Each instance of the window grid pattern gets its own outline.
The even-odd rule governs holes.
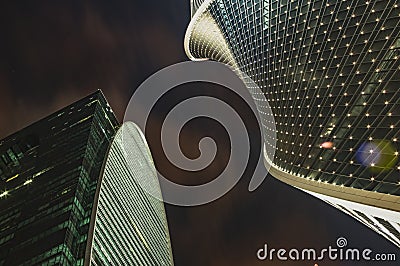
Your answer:
[[[100,189],[94,229],[94,235],[91,258],[92,265],[173,265],[172,254],[168,229],[163,202],[154,198],[138,184],[144,182],[161,197],[161,193],[154,164],[151,157],[149,149],[139,129],[132,122],[126,122],[118,131],[111,145],[105,166]]]
[[[96,186],[106,151],[116,130],[118,123],[101,92],[97,92],[8,137],[0,142],[0,156],[5,159],[0,166],[1,170],[0,179],[0,189],[3,195],[0,199],[0,265],[83,265],[90,218]]]
[[[190,0],[191,10],[191,11],[192,17],[193,15],[204,1],[205,0]]]
[[[274,114],[276,122],[277,148],[273,163],[279,170],[317,182],[396,195],[400,195],[400,166],[398,162],[400,129],[400,71],[399,67],[400,37],[399,24],[400,10],[398,1],[392,0],[361,1],[355,0],[326,0],[314,1],[272,0],[268,1],[256,0],[237,1],[229,0],[216,0],[210,2],[203,14],[199,15],[189,38],[189,49],[192,57],[219,60],[215,55],[223,53],[232,55],[235,61],[230,60],[230,65],[248,75],[263,91]],[[205,42],[200,35],[206,31],[207,23],[200,23],[205,16],[213,18],[213,23],[217,24],[229,46],[220,52],[220,34],[209,32]],[[253,95],[260,111],[263,104],[258,95]],[[266,135],[271,127],[262,119]],[[371,144],[378,149],[361,150]],[[360,159],[360,153],[368,159]]]

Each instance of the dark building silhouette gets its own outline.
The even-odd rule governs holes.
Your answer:
[[[114,185],[119,178],[125,178],[125,185],[134,183],[132,171],[124,162],[125,158],[122,153],[108,157],[109,150],[115,150],[113,140],[120,126],[111,109],[101,92],[97,92],[45,118],[0,141],[0,265],[115,265],[124,261],[137,263],[143,265],[171,265],[172,261],[167,226],[162,202],[154,203],[150,206],[162,206],[157,210],[159,219],[164,218],[161,228],[152,230],[163,232],[158,250],[154,250],[147,242],[154,243],[149,234],[140,230],[148,230],[147,225],[151,218],[135,217],[135,226],[125,222],[131,218],[128,213],[120,217],[109,215],[114,220],[108,221],[114,231],[120,232],[118,244],[129,244],[129,251],[121,255],[121,249],[114,249],[115,240],[109,237],[108,233],[96,219],[101,220],[104,216],[100,206],[107,205],[109,210],[129,208],[133,209],[147,203],[148,197],[137,185],[134,195],[128,195],[131,202],[109,201],[116,205],[110,207],[108,201],[102,195],[108,191],[115,192],[115,188],[101,183],[100,180],[114,180]],[[111,165],[114,159],[122,172],[110,177],[113,171],[107,171],[106,177],[102,178],[106,162]],[[140,168],[136,170],[147,174],[155,172],[154,167],[152,163],[139,167],[152,170],[145,172]],[[160,261],[151,253],[160,252],[165,248],[166,255]],[[126,234],[134,232],[130,239],[126,239]],[[100,252],[92,252],[94,248],[101,248]],[[141,145],[147,147],[143,138]],[[154,175],[147,178],[154,180]],[[154,213],[153,209],[149,208],[149,212]],[[119,228],[122,224],[127,228]],[[138,148],[132,145],[133,150]],[[141,241],[134,242],[135,238]]]

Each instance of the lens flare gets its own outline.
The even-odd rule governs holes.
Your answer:
[[[333,148],[334,144],[335,143],[331,142],[327,141],[329,142],[325,142],[320,145],[322,148],[329,149]]]
[[[358,162],[367,167],[373,173],[378,173],[383,171],[387,171],[393,168],[395,164],[396,164],[398,160],[396,150],[390,142],[386,140],[375,140],[377,141],[367,142],[363,143],[359,148],[356,154],[356,159],[357,157]]]

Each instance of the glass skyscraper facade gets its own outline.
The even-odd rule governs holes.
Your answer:
[[[211,0],[199,1],[191,0],[192,18],[185,37],[185,51],[192,60],[207,59],[228,63],[237,73],[245,73],[261,88],[274,114],[276,125],[276,148],[275,157],[265,154],[267,164],[273,164],[269,172],[277,178],[324,200],[354,217],[400,247],[400,166],[398,161],[400,133],[400,69],[399,65],[400,43],[400,9],[398,1],[392,0],[360,1],[356,0],[319,0],[315,1],[299,0]],[[259,110],[263,108],[264,100],[252,94]],[[266,135],[268,131],[267,121],[263,121]]]
[[[161,193],[154,164],[144,136],[136,125],[126,121],[118,131],[110,147],[96,202],[97,202],[93,234],[93,243],[90,258],[93,265],[173,265],[170,241],[167,222],[163,203],[146,192],[140,184],[145,183],[147,188],[152,189],[152,195],[157,195],[161,199]]]
[[[161,203],[150,203],[148,196],[137,190],[127,198],[118,198],[109,201],[115,204],[110,207],[108,201],[104,198],[113,195],[107,193],[109,186],[112,193],[120,189],[127,189],[111,178],[112,171],[116,171],[116,177],[121,177],[120,173],[128,168],[121,153],[116,154],[114,142],[119,140],[116,134],[120,126],[102,93],[99,91],[43,119],[0,141],[0,265],[91,265],[117,265],[109,260],[103,260],[104,257],[122,256],[122,261],[129,261],[139,253],[143,256],[155,256],[154,261],[146,260],[142,265],[172,265],[172,259],[167,261],[171,254],[164,210]],[[109,236],[107,231],[100,230],[103,219],[103,208],[116,211],[127,207],[137,210],[130,224],[119,223],[125,219],[107,220],[107,226],[119,232],[118,239]],[[150,159],[146,163],[142,159],[135,169],[145,175],[153,173],[154,167]],[[145,230],[159,233],[154,241],[147,238],[149,233]],[[146,147],[142,142],[142,146],[132,146],[132,150],[139,154],[144,151],[134,150]],[[124,245],[130,249],[112,249],[103,247],[113,247],[117,245]],[[125,177],[124,184],[132,184],[131,175]],[[159,250],[146,249],[147,245],[153,248],[160,241]],[[159,263],[154,263],[162,254],[166,254]],[[140,241],[129,241],[145,238],[148,245]],[[101,249],[98,253],[93,252],[97,247]],[[98,257],[89,258],[93,254],[99,254]],[[149,179],[154,181],[154,175],[150,175]],[[151,210],[149,205],[159,207]],[[146,148],[147,159],[151,158]],[[110,165],[119,165],[113,170]],[[158,220],[151,224],[153,218]],[[100,184],[102,179],[106,184]],[[143,210],[144,205],[149,208]]]

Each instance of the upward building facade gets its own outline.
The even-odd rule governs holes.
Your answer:
[[[151,182],[156,182],[155,169],[147,146],[139,130],[132,123],[120,126],[102,93],[99,91],[49,116],[8,137],[0,142],[0,265],[173,265],[168,231],[165,214],[162,203],[151,198],[135,184],[135,178],[146,178]],[[130,143],[128,151],[135,157],[137,163],[128,162],[121,150],[121,134],[128,131],[124,140]]]
[[[400,246],[400,167],[399,163],[400,119],[400,8],[396,0],[359,1],[355,0],[245,0],[241,1],[225,0],[191,0],[192,18],[185,37],[185,51],[192,60],[207,59],[228,63],[236,72],[247,74],[263,91],[274,114],[276,124],[277,142],[275,157],[265,154],[265,163],[271,165],[270,173],[281,181],[305,191],[329,203],[347,213]],[[258,108],[262,110],[263,102],[253,95]]]

